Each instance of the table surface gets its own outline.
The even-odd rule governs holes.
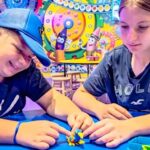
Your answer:
[[[115,148],[110,148],[112,149],[107,148],[103,145],[97,145],[93,143],[90,143],[88,138],[85,138],[85,142],[87,142],[83,145],[75,146],[69,146],[67,142],[66,141],[66,136],[62,134],[60,134],[60,136],[56,144],[49,149],[60,150],[84,150],[104,150],[126,150],[128,147],[128,141]],[[70,129],[70,127],[64,122],[55,118],[51,117],[48,115],[42,110],[36,110],[32,111],[28,111],[18,114],[10,116],[7,117],[7,119],[15,120],[20,121],[40,120],[49,120],[59,124],[60,125],[67,129]],[[0,145],[0,149],[4,150],[8,149],[21,150],[25,150],[30,149],[32,148],[27,148],[22,146],[16,145],[9,145],[5,144],[7,145]],[[137,116],[145,114],[145,112],[132,112],[130,113],[134,116]],[[96,121],[95,117],[94,120]]]

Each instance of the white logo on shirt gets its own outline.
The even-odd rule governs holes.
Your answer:
[[[4,99],[3,99],[0,104],[0,112],[2,110],[2,106],[4,102]]]
[[[136,101],[132,101],[131,104],[136,105],[142,105],[142,103],[144,100],[145,99],[140,99]]]
[[[16,95],[14,99],[10,105],[5,112],[1,115],[0,116],[3,116],[7,113],[12,110],[12,109],[15,105],[19,99],[19,95]],[[2,105],[1,108],[2,110]]]

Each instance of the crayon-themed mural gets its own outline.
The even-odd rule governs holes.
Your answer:
[[[45,68],[39,65],[44,72],[60,72],[64,70],[64,65],[60,63],[66,61],[71,62],[78,62],[77,64],[72,64],[68,65],[68,70],[76,70],[84,73],[87,72],[87,68],[82,64],[80,66],[80,62],[95,61],[100,62],[106,52],[111,50],[122,43],[119,37],[119,31],[117,27],[118,19],[118,11],[120,0],[0,0],[0,12],[4,10],[5,8],[20,7],[30,8],[34,10],[43,22],[44,29],[42,34],[43,38],[43,46],[47,54],[52,61],[57,62],[57,64],[53,64],[49,67]],[[92,71],[95,66],[91,64],[90,68]]]
[[[50,69],[53,73],[64,69],[60,62],[63,60],[65,60],[69,62],[73,62],[77,60],[81,62],[88,60],[89,61],[101,61],[104,54],[108,51],[121,44],[121,40],[119,38],[119,32],[117,27],[118,17],[118,12],[119,4],[120,0],[60,0],[48,1],[48,0],[43,3],[42,7],[38,13],[43,16],[44,28],[43,36],[44,42],[44,47],[46,50],[49,57],[53,60],[60,63],[57,68],[54,64]],[[69,64],[67,69],[71,71],[73,70],[83,72],[87,72],[87,68],[82,65]],[[92,71],[95,66],[91,64],[90,68]]]
[[[66,0],[56,0],[52,1],[45,1],[39,13],[43,14],[44,30],[44,38],[45,48],[48,52],[49,57],[57,61],[64,59],[68,60],[73,59],[81,59],[85,57],[90,60],[90,57],[85,56],[99,56],[99,54],[112,49],[120,43],[119,37],[116,32],[117,13],[116,12],[119,7],[119,1],[113,0],[101,0],[97,1],[91,0],[79,0],[81,1],[76,0],[72,1]]]

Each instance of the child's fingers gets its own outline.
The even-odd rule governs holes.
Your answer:
[[[94,123],[82,133],[84,134],[82,135],[86,136],[91,134],[97,130],[101,128],[106,124],[102,123],[102,121],[100,122]]]
[[[52,128],[59,132],[64,134],[68,136],[72,135],[71,134],[70,131],[54,123],[51,123],[50,127],[51,125],[51,129]]]
[[[66,136],[70,136],[71,134],[71,132],[70,131],[65,129],[65,128],[59,126],[58,131],[61,133],[65,134]]]
[[[112,116],[111,119],[113,117],[120,120],[125,120],[129,118],[127,117],[123,114],[119,112],[119,111],[115,109],[111,109],[111,111],[109,111],[110,115]]]
[[[71,133],[72,131],[73,133],[76,129],[80,129],[83,123],[83,120],[81,118],[77,117],[75,121],[73,126],[72,127]]]
[[[80,128],[84,121],[84,117],[82,115],[74,114],[75,115],[70,115],[72,116],[68,118],[68,122],[69,124],[72,128],[71,132],[73,132],[77,129]]]
[[[46,149],[49,149],[50,145],[48,143],[44,142],[38,142],[40,143],[35,143],[35,145],[30,145],[34,148],[39,149],[44,149],[42,150]]]
[[[123,116],[124,114],[124,117],[128,119],[133,117],[126,109],[118,105],[114,107],[116,108],[115,109],[121,113]]]
[[[56,141],[53,137],[47,136],[42,136],[42,137],[41,141],[46,143],[50,145],[53,145],[57,142]]]
[[[57,139],[59,136],[59,132],[55,129],[51,128],[46,131],[46,135],[47,135],[54,138],[55,139]]]
[[[80,128],[83,132],[85,130],[93,124],[93,121],[88,119],[85,119],[84,122]]]
[[[109,107],[108,112],[107,116],[109,114],[115,118],[120,120],[124,120],[128,119],[132,117],[126,109],[116,104],[112,104],[110,108]],[[104,117],[107,118],[107,117],[110,118],[108,116]]]
[[[73,132],[77,129],[80,129],[84,131],[86,128],[93,124],[93,121],[91,117],[84,113],[80,113],[82,114],[78,114],[70,115],[72,116],[68,118],[68,122],[69,124],[72,128],[71,132]]]

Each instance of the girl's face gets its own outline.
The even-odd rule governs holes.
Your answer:
[[[33,55],[29,48],[27,46],[21,38],[17,33],[13,32],[14,33],[2,33],[0,36],[0,46],[1,44],[0,53],[0,79],[2,79],[6,77],[10,77],[28,68],[30,65]]]
[[[150,12],[144,10],[137,7],[126,7],[122,9],[120,13],[120,19],[121,37],[122,39],[124,44],[126,45],[132,54],[137,54],[135,53],[142,54],[146,54],[146,55],[150,53]]]

